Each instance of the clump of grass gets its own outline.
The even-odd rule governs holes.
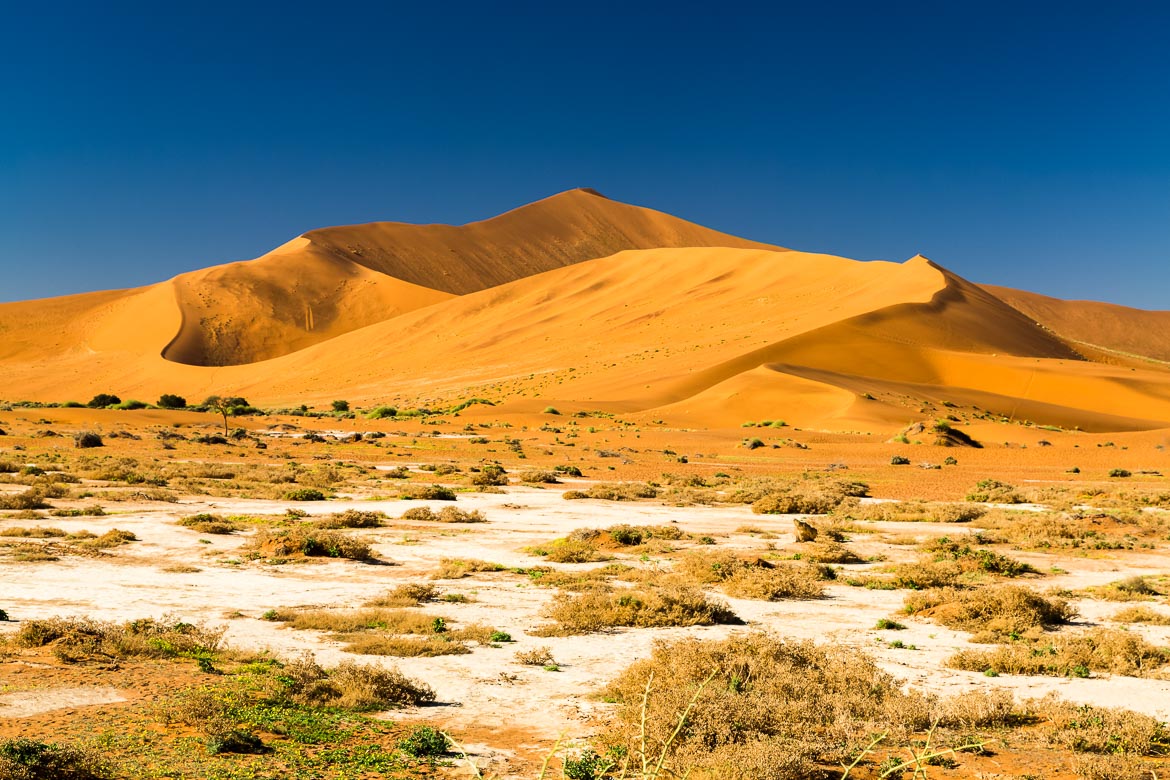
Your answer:
[[[894,522],[925,522],[964,523],[979,519],[988,511],[985,507],[971,504],[939,502],[907,501],[891,501],[872,504],[863,504],[851,505],[839,511],[849,519],[861,521]]]
[[[603,737],[603,742],[635,756],[644,744],[666,747],[669,764],[719,776],[732,766],[736,777],[819,777],[824,765],[844,762],[868,743],[871,732],[892,732],[898,737],[929,726],[931,711],[929,699],[916,693],[905,693],[896,679],[878,669],[870,658],[853,650],[782,640],[759,634],[746,634],[719,641],[705,641],[693,638],[655,644],[650,658],[633,663],[606,688],[604,695],[618,704],[616,722]],[[681,713],[686,713],[683,728],[679,727]]]
[[[1016,577],[1026,574],[1040,574],[1031,564],[1021,562],[989,549],[978,547],[952,540],[945,536],[927,542],[920,547],[923,551],[932,555],[935,561],[956,561],[962,570],[989,573],[1007,577]]]
[[[868,486],[864,483],[828,478],[821,475],[807,474],[799,480],[795,481],[770,478],[757,478],[743,482],[728,494],[727,501],[734,503],[751,504],[753,512],[767,514],[825,514],[845,504],[852,506],[857,503],[850,500],[868,495]]]
[[[307,655],[285,665],[281,672],[282,679],[287,681],[287,692],[295,701],[315,706],[335,707],[358,711],[379,710],[394,705],[408,705],[415,706],[436,700],[434,692],[426,683],[409,679],[397,669],[365,665],[344,661],[333,670],[325,670]]]
[[[0,536],[19,538],[37,538],[41,539],[50,538],[62,538],[67,536],[66,532],[58,528],[37,526],[35,527],[11,527],[4,529],[0,529]]]
[[[488,522],[481,511],[477,510],[469,511],[463,510],[453,506],[445,506],[437,513],[428,507],[422,506],[409,509],[401,515],[401,519],[416,522],[474,523]]]
[[[949,628],[974,633],[973,641],[991,642],[1020,637],[1028,632],[1057,627],[1071,621],[1076,615],[1076,609],[1066,601],[1058,597],[1047,597],[1027,588],[1013,585],[995,585],[972,590],[963,590],[952,588],[937,588],[908,595],[905,601],[905,610],[908,614],[928,617]]]
[[[125,530],[114,528],[98,536],[77,542],[78,545],[87,548],[97,550],[102,550],[124,545],[130,542],[139,541],[134,533]]]
[[[1101,586],[1085,588],[1086,594],[1102,600],[1123,602],[1136,601],[1148,601],[1167,594],[1166,586],[1162,584],[1155,584],[1150,576],[1133,576],[1128,578]]]
[[[474,559],[441,558],[439,567],[430,575],[432,579],[440,580],[445,579],[460,579],[474,573],[504,571],[507,567],[497,563]]]
[[[218,535],[230,534],[240,529],[240,526],[218,515],[207,513],[200,513],[179,520],[177,524],[200,533]]]
[[[301,488],[285,493],[283,497],[285,501],[325,501],[327,497],[321,490],[314,488]]]
[[[1153,625],[1165,626],[1170,625],[1170,614],[1159,612],[1147,606],[1141,605],[1135,605],[1118,610],[1110,619],[1116,622],[1125,623],[1143,623]]]
[[[26,738],[0,739],[0,776],[8,780],[107,780],[115,777],[115,770],[111,763],[98,751],[77,746],[43,742]]]
[[[594,532],[593,538],[587,537],[583,538],[579,532],[575,532],[568,537],[557,539],[545,545],[530,547],[527,551],[551,561],[561,563],[580,563],[602,561],[611,558],[597,547],[594,540],[601,532]]]
[[[1094,671],[1130,676],[1144,676],[1170,663],[1170,651],[1153,646],[1137,635],[1130,632],[1110,629],[1096,629],[1080,634],[1051,636],[1035,641],[1021,641],[987,650],[962,650],[947,660],[948,665],[958,669],[1009,674],[1087,677]]]
[[[558,594],[544,612],[545,616],[555,621],[555,626],[541,631],[541,635],[563,635],[593,633],[614,627],[649,627],[736,624],[741,622],[726,604],[709,599],[699,590],[684,586],[642,587],[608,591],[592,591],[575,595]]]
[[[47,494],[43,487],[33,487],[25,491],[15,494],[0,494],[0,510],[33,510],[51,508],[47,500]]]
[[[435,600],[439,597],[439,591],[437,587],[428,583],[405,583],[398,586],[384,594],[368,601],[363,605],[369,607],[411,607]]]
[[[411,486],[406,486],[400,494],[401,500],[422,500],[455,501],[457,498],[455,491],[450,488],[439,485],[415,485]]]
[[[824,569],[803,564],[746,559],[726,551],[713,552],[693,552],[684,556],[676,563],[674,571],[686,581],[702,586],[715,586],[728,595],[740,598],[768,600],[821,598],[824,593],[823,580],[825,576]]]
[[[1048,744],[1081,753],[1104,754],[1115,760],[1124,755],[1137,756],[1164,755],[1170,753],[1170,734],[1165,725],[1154,717],[1130,711],[1068,702],[1050,694],[1044,698],[1030,702],[1030,709],[1045,721],[1044,730]]]
[[[985,479],[978,482],[975,486],[966,496],[966,500],[981,503],[1016,504],[1025,503],[1025,499],[1012,485],[993,479]]]
[[[336,513],[325,518],[318,519],[313,522],[314,527],[324,529],[367,528],[374,528],[381,527],[386,516],[383,512],[350,509],[340,513]]]
[[[559,484],[560,481],[556,472],[552,471],[536,469],[532,469],[519,473],[520,482],[532,484]]]
[[[64,661],[73,662],[93,659],[207,657],[218,649],[223,631],[171,619],[142,619],[123,623],[105,622],[81,618],[77,619],[59,618],[24,620],[12,640],[16,646],[27,648],[52,646],[58,658]]]
[[[566,491],[562,497],[567,500],[588,499],[595,499],[615,501],[629,501],[654,498],[658,496],[658,489],[645,483],[633,482],[622,482],[620,483],[600,483],[590,486],[586,491],[576,490]]]
[[[286,529],[274,529],[262,528],[245,548],[270,558],[284,558],[300,556],[341,558],[362,561],[373,560],[373,552],[368,542],[336,531],[315,528],[310,525],[303,524]]]
[[[529,649],[517,651],[514,655],[517,662],[524,665],[543,667],[551,665],[557,664],[549,647],[547,646],[540,646]]]

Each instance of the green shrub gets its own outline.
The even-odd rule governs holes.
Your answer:
[[[411,756],[417,758],[437,757],[446,754],[449,746],[448,738],[441,732],[429,726],[415,726],[407,736],[398,742],[399,749]]]
[[[344,400],[334,400],[331,405],[333,412],[342,413],[350,411],[350,406],[348,401]]]
[[[106,408],[121,403],[121,399],[116,395],[105,393],[101,393],[93,397],[86,405],[90,408]]]
[[[114,777],[113,770],[97,753],[71,746],[46,743],[24,738],[0,740],[0,778],[7,780],[101,780]]]
[[[283,500],[296,501],[322,501],[326,500],[325,494],[320,490],[313,488],[302,488],[286,493]]]
[[[389,406],[380,406],[373,409],[366,414],[367,419],[380,419],[393,418],[398,415],[398,411],[395,407]]]
[[[164,409],[181,409],[186,408],[187,404],[186,398],[173,394],[163,394],[158,398],[157,406]]]

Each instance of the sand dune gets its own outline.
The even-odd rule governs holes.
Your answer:
[[[1059,336],[1085,349],[1096,348],[1119,357],[1150,358],[1161,361],[1170,361],[1170,311],[1148,311],[1092,301],[1067,301],[1034,293],[996,286],[984,285],[985,289]]]
[[[547,405],[655,414],[695,427],[736,425],[750,419],[775,419],[838,430],[889,431],[919,417],[924,400],[978,407],[997,416],[1091,430],[1138,430],[1170,426],[1170,370],[1161,364],[1109,358],[1021,310],[920,256],[903,263],[867,262],[787,250],[723,247],[627,249],[597,259],[571,259],[611,241],[720,241],[718,233],[576,190],[465,228],[361,225],[363,241],[347,258],[338,254],[343,228],[312,232],[256,260],[208,269],[146,288],[0,306],[0,357],[7,399],[80,400],[107,391],[151,401],[165,391],[196,398],[213,393],[238,393],[264,405],[296,405],[345,398],[354,403],[442,404],[471,396],[489,397],[515,413],[538,412]],[[407,275],[408,267],[453,273],[466,265],[466,279],[439,290],[435,278]],[[1165,315],[1106,307],[1117,328]],[[1086,328],[1092,314],[1076,315],[1076,303],[1051,304],[1065,321]],[[413,260],[408,256],[408,227],[427,237]],[[607,238],[599,224],[625,226]],[[469,292],[510,274],[522,277]]]

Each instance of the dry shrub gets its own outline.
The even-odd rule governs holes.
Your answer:
[[[383,709],[393,705],[405,705],[414,706],[435,700],[435,694],[428,684],[408,678],[397,669],[366,665],[344,661],[334,670],[324,670],[310,656],[306,655],[284,666],[281,677],[286,680],[287,692],[294,701],[314,706],[336,707],[359,711]]]
[[[58,528],[37,526],[32,528],[20,527],[12,527],[0,530],[0,536],[19,538],[37,538],[41,539],[50,538],[61,538],[67,536],[66,532]]]
[[[131,657],[162,658],[197,655],[211,653],[218,649],[223,632],[167,618],[157,620],[148,618],[122,623],[96,621],[84,618],[72,619],[59,617],[40,620],[24,620],[12,641],[17,647],[34,648],[52,645],[57,656],[63,661],[79,661],[97,658],[127,658]]]
[[[456,493],[450,488],[435,484],[430,485],[411,485],[405,486],[400,494],[400,498],[404,500],[428,500],[451,501],[457,500]]]
[[[531,649],[517,651],[514,656],[517,662],[524,665],[537,666],[548,666],[556,663],[549,646],[539,646]]]
[[[654,498],[659,494],[656,488],[645,483],[631,482],[622,482],[620,483],[601,483],[590,486],[586,491],[576,490],[568,491],[563,494],[563,498],[567,500],[582,499],[588,498],[615,501],[627,501]]]
[[[833,541],[807,543],[801,550],[801,558],[817,563],[826,564],[848,564],[861,563],[862,559],[842,543]]]
[[[532,484],[559,484],[558,475],[553,471],[533,469],[519,473],[520,482]]]
[[[1138,516],[1130,518],[1118,514],[1048,511],[1016,511],[992,510],[980,522],[981,526],[995,531],[996,536],[1019,547],[1029,549],[1133,549],[1141,537],[1164,535],[1166,531],[1138,523]]]
[[[1126,631],[1107,629],[1095,629],[1081,634],[1051,636],[1035,641],[1023,641],[998,647],[989,651],[963,650],[948,659],[947,664],[955,668],[976,671],[991,671],[1011,674],[1088,677],[1093,670],[1128,676],[1145,676],[1170,662],[1170,651],[1153,646],[1139,636]]]
[[[268,557],[283,558],[298,556],[340,558],[363,561],[374,559],[369,542],[359,538],[349,537],[338,531],[319,529],[307,524],[303,524],[289,529],[261,529],[246,547]]]
[[[42,742],[26,738],[0,739],[0,778],[7,780],[105,780],[116,777],[115,769],[99,750],[87,747]]]
[[[925,522],[964,523],[978,519],[986,513],[986,508],[976,505],[959,503],[941,502],[907,501],[905,502],[892,501],[851,506],[841,513],[854,520],[880,522]]]
[[[368,528],[381,527],[386,516],[383,512],[350,509],[340,513],[336,513],[328,517],[313,521],[313,526],[322,529]]]
[[[434,657],[448,655],[469,654],[471,649],[451,635],[434,635],[423,637],[356,634],[358,635],[340,635],[335,638],[345,642],[345,650],[354,654],[400,657]]]
[[[1069,765],[1081,780],[1155,780],[1159,777],[1147,763],[1136,756],[1126,755],[1104,755],[1088,753],[1075,755]]]
[[[473,573],[505,571],[507,567],[501,564],[475,559],[465,559],[441,558],[439,568],[429,576],[433,579],[458,579],[468,576]]]
[[[610,563],[603,566],[584,570],[563,571],[547,566],[531,567],[523,571],[531,582],[538,585],[576,592],[608,588],[611,580],[636,581],[650,581],[658,576],[656,572],[643,569],[635,569],[627,565],[616,563]]]
[[[1167,594],[1166,576],[1162,575],[1156,578],[1149,576],[1134,576],[1102,586],[1091,587],[1085,589],[1085,594],[1094,598],[1110,601],[1126,602],[1133,601],[1148,601]]]
[[[966,496],[967,501],[983,503],[1016,504],[1025,503],[1025,498],[1011,485],[992,479],[980,480],[976,485]]]
[[[438,587],[428,583],[406,583],[398,586],[384,594],[366,602],[363,606],[370,607],[409,607],[418,606],[423,603],[435,600],[439,594]]]
[[[439,522],[452,523],[480,523],[487,522],[486,518],[479,510],[467,511],[451,506],[446,506],[438,514],[436,518]]]
[[[39,487],[35,487],[17,494],[0,494],[0,510],[32,510],[49,508],[50,504],[46,501],[47,495],[45,490]]]
[[[684,586],[670,586],[658,587],[643,586],[625,589],[587,592],[575,595],[557,594],[544,611],[544,615],[556,622],[557,626],[537,632],[542,635],[562,635],[592,633],[615,627],[648,627],[738,624],[742,622],[724,603],[710,599],[697,589]]]
[[[897,564],[892,569],[893,578],[889,581],[893,588],[919,590],[947,587],[957,585],[964,572],[956,561],[921,560],[914,563]]]
[[[1170,625],[1170,614],[1163,613],[1143,605],[1136,605],[1119,610],[1110,619],[1116,622],[1127,623],[1143,623],[1162,626]]]
[[[287,624],[293,629],[315,630],[350,633],[365,630],[379,630],[395,634],[434,634],[433,628],[435,617],[424,613],[405,609],[367,608],[354,610],[309,609],[294,609],[278,610],[273,619]]]
[[[1027,574],[1038,574],[1037,570],[1029,564],[1015,560],[998,552],[981,547],[973,547],[968,544],[957,542],[945,536],[925,543],[919,548],[932,556],[935,562],[955,561],[963,572],[978,572],[994,574],[1007,577],[1015,577]]]
[[[674,571],[686,581],[706,586],[715,586],[732,597],[768,600],[821,598],[823,594],[824,569],[797,563],[773,562],[757,559],[746,559],[726,551],[695,551],[677,560]]]
[[[120,546],[133,541],[138,541],[138,538],[131,532],[115,528],[93,538],[77,542],[77,545],[96,550],[102,550]]]
[[[200,533],[225,535],[230,534],[240,529],[238,525],[218,515],[206,513],[201,513],[178,520],[179,526],[185,527]]]
[[[695,704],[670,750],[671,765],[712,771],[714,777],[771,780],[822,776],[821,764],[839,762],[865,745],[872,733],[889,731],[895,739],[929,725],[930,700],[916,693],[903,693],[896,679],[878,669],[871,659],[855,650],[788,641],[750,633],[719,641],[704,641],[692,638],[656,643],[649,659],[635,662],[607,687],[605,694],[618,702],[617,721],[603,738],[606,743],[622,746],[633,756],[640,749],[643,718],[647,744],[652,755],[668,741],[692,698]],[[642,705],[648,685],[650,689],[647,706]]]
[[[600,532],[586,530],[585,534],[580,530],[574,532],[569,537],[557,539],[545,545],[528,548],[528,552],[554,562],[561,563],[583,563],[607,560],[611,557],[599,550],[594,541],[600,536]]]
[[[1023,718],[1017,711],[1011,692],[1001,689],[971,690],[942,700],[937,704],[934,716],[940,726],[945,728],[964,729],[1009,727],[1020,723]]]
[[[1029,707],[1046,722],[1045,735],[1050,744],[1081,753],[1109,754],[1113,758],[1119,754],[1138,755],[1164,755],[1170,751],[1170,734],[1163,723],[1150,716],[1126,710],[1071,703],[1050,694],[1042,699],[1029,701]]]
[[[1056,627],[1069,622],[1076,616],[1076,609],[1066,601],[1057,597],[1047,597],[1023,587],[1012,585],[996,585],[973,590],[961,590],[953,588],[936,588],[908,595],[905,601],[905,611],[910,614],[928,617],[951,629],[976,633],[972,641],[995,641],[1023,634],[1032,630]]]

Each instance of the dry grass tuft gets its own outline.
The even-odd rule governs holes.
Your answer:
[[[1126,631],[1107,629],[1095,629],[1081,634],[1052,636],[1034,641],[1022,641],[988,650],[963,650],[948,659],[947,664],[957,669],[998,673],[1076,677],[1088,677],[1094,671],[1130,676],[1146,676],[1170,663],[1170,651],[1153,646],[1137,635]]]
[[[366,602],[363,606],[370,607],[396,607],[400,608],[418,606],[426,602],[437,600],[439,593],[438,587],[428,583],[409,583],[400,585],[380,596]]]
[[[818,567],[795,563],[765,561],[761,559],[748,560],[727,551],[695,551],[681,558],[675,565],[675,572],[686,581],[703,586],[715,586],[732,597],[767,600],[821,598],[824,592],[823,581],[826,571]]]
[[[1163,613],[1144,605],[1135,605],[1118,610],[1110,619],[1116,622],[1127,623],[1143,623],[1152,625],[1165,626],[1170,625],[1170,614]]]
[[[305,523],[288,529],[261,529],[245,547],[269,558],[284,558],[300,556],[341,558],[362,561],[373,560],[373,553],[369,543],[364,540],[348,536],[338,531],[319,529]]]
[[[457,579],[466,577],[473,573],[506,571],[507,567],[501,564],[475,559],[465,559],[441,558],[439,567],[430,575],[431,579],[441,580],[446,579]]]
[[[658,587],[643,586],[614,590],[596,590],[575,595],[558,594],[544,612],[545,616],[555,621],[557,626],[539,631],[539,635],[568,635],[598,632],[614,627],[650,627],[737,624],[742,622],[724,603],[710,599],[697,589],[681,586],[668,586]]]
[[[562,497],[567,500],[588,499],[597,499],[615,501],[630,501],[657,497],[658,493],[657,489],[644,483],[630,482],[620,483],[601,483],[590,486],[586,491],[576,490],[566,491]]]
[[[23,621],[12,640],[17,647],[32,648],[51,646],[59,659],[68,662],[139,657],[144,658],[164,658],[207,655],[218,649],[223,632],[167,618],[161,620],[143,619],[122,623],[104,622],[87,619],[50,618]]]
[[[905,611],[909,614],[928,617],[949,628],[975,633],[971,641],[990,642],[1021,636],[1026,632],[1059,626],[1070,622],[1076,615],[1076,609],[1063,599],[1043,596],[1029,589],[1012,585],[996,585],[973,590],[962,590],[951,588],[937,588],[908,595],[905,601]]]

